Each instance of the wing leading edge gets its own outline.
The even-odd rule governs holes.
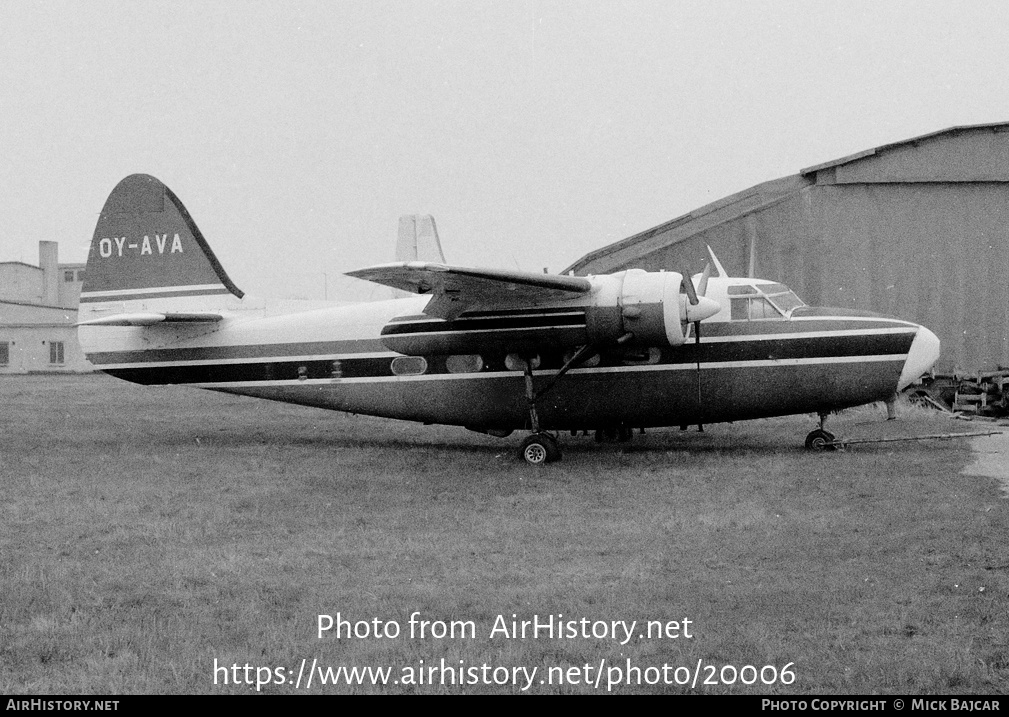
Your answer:
[[[427,315],[444,319],[451,319],[468,310],[514,306],[527,306],[571,299],[590,292],[593,285],[587,278],[528,272],[467,268],[427,262],[402,262],[375,266],[348,272],[350,276],[418,294],[429,294],[433,297],[424,310]]]
[[[144,312],[118,314],[77,323],[77,326],[151,326],[162,323],[215,323],[224,319],[221,314],[205,312],[173,313]]]

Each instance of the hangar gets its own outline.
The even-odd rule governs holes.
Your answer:
[[[580,275],[606,273],[631,268],[700,272],[706,262],[705,244],[712,247],[730,274],[783,281],[809,304],[864,309],[914,321],[932,329],[943,342],[939,370],[973,371],[1009,365],[1009,123],[955,127],[871,149],[801,170],[798,174],[757,185],[587,255],[566,269]]]
[[[0,375],[39,372],[70,373],[92,371],[93,367],[84,357],[76,336],[77,307],[85,269],[85,264],[60,264],[58,260],[58,243],[43,240],[39,245],[39,266],[18,262],[0,262]]]

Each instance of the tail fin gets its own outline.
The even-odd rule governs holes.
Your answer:
[[[97,308],[97,304],[115,303],[129,308],[129,302],[160,303],[160,299],[170,298],[197,307],[213,296],[219,301],[227,295],[240,298],[244,295],[229,278],[180,200],[159,180],[149,175],[135,174],[124,178],[112,191],[101,213],[91,244],[80,300],[82,309]]]
[[[433,216],[429,215],[402,215],[399,221],[399,229],[396,253],[396,260],[401,262],[420,261],[445,264],[445,260]]]

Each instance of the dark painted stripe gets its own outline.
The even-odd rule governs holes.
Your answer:
[[[844,357],[872,355],[907,354],[914,337],[914,333],[809,337],[695,344],[687,343],[677,349],[669,349],[683,362],[709,362]]]
[[[912,333],[917,330],[915,326],[890,320],[824,320],[810,319],[799,321],[776,320],[772,319],[760,321],[701,322],[701,337],[715,337],[732,336],[747,337],[778,334],[849,331],[862,331],[884,329],[894,329]]]
[[[658,364],[673,367],[688,367],[698,364],[777,360],[848,358],[906,354],[913,338],[910,334],[856,337],[832,337],[732,343],[690,345],[662,350]],[[394,357],[373,357],[369,358],[344,358],[337,361],[325,360],[258,362],[254,363],[107,369],[107,373],[132,382],[147,384],[294,380],[302,377],[311,379],[330,378],[372,378],[393,376],[390,366]],[[629,348],[627,351],[606,353],[601,358],[599,367],[617,367],[642,364],[629,359],[645,352]],[[448,374],[445,356],[428,356],[426,376]],[[553,352],[543,354],[540,369],[558,370],[564,362],[564,353]],[[504,354],[484,356],[484,372],[506,371]]]
[[[439,332],[466,332],[484,330],[515,330],[562,326],[584,326],[586,322],[584,311],[572,314],[560,315],[513,317],[463,318],[447,321],[435,321],[390,323],[383,328],[382,335],[421,334]]]
[[[137,351],[99,352],[87,354],[88,361],[96,365],[127,363],[160,362],[182,362],[189,361],[297,356],[312,356],[351,353],[388,352],[379,339],[363,339],[337,341],[212,347],[194,348],[174,348]]]
[[[491,310],[485,311],[466,311],[459,315],[458,320],[478,318],[508,317],[545,314],[568,314],[574,312],[580,312],[584,314],[585,306],[572,306],[570,307],[551,307],[545,308],[541,307],[533,308]],[[422,314],[416,314],[397,317],[393,319],[392,323],[415,321],[431,321],[432,317]]]
[[[915,334],[909,333],[850,336],[829,336],[695,344],[688,343],[676,348],[662,349],[662,363],[680,363],[807,358],[888,354],[906,354]],[[174,349],[155,349],[143,351],[101,352],[87,354],[87,359],[96,365],[130,363],[206,361],[211,360],[284,357],[386,352],[386,347],[377,339],[362,340]],[[549,362],[553,356],[549,353],[544,353],[543,359]],[[557,353],[556,359],[563,364],[563,358]],[[619,359],[614,359],[613,365],[621,365]]]
[[[390,358],[367,358],[348,360],[327,360],[186,366],[142,368],[107,369],[106,373],[125,380],[146,385],[164,384],[219,383],[239,381],[276,381],[281,380],[345,378],[391,376]]]

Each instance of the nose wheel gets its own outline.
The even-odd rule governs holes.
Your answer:
[[[835,440],[834,434],[822,429],[815,429],[806,436],[805,443],[805,447],[810,450],[821,451],[834,449],[833,441]]]
[[[829,413],[819,412],[820,426],[808,434],[805,440],[805,445],[806,449],[818,451],[833,450],[837,447],[834,444],[835,438],[834,434],[826,430],[824,426]]]

